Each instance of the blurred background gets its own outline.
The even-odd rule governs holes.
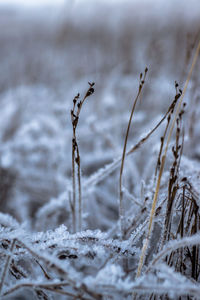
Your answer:
[[[96,0],[53,0],[34,1],[28,0],[0,0],[0,186],[0,211],[11,213],[20,221],[25,222],[31,227],[39,229],[50,228],[70,219],[70,212],[68,194],[71,184],[71,125],[70,112],[73,97],[79,92],[83,95],[88,87],[88,81],[95,82],[95,93],[84,105],[78,129],[81,157],[82,175],[86,178],[121,154],[124,137],[133,99],[137,92],[139,81],[139,74],[144,71],[145,67],[149,68],[147,80],[130,135],[130,144],[137,142],[143,134],[155,125],[157,121],[167,109],[175,94],[174,84],[175,80],[183,87],[200,32],[200,4],[198,0],[183,1],[145,0],[115,0],[110,1]],[[118,172],[104,182],[98,186],[93,193],[86,196],[85,203],[88,214],[85,227],[107,229],[112,221],[118,219],[117,196]],[[161,133],[158,130],[158,135],[129,162],[126,176],[128,189],[136,198],[140,193],[142,179],[147,183],[154,167]],[[185,99],[189,102],[188,125],[186,131],[193,150],[188,155],[199,160],[198,127],[199,79],[196,71],[191,82]],[[53,212],[49,209],[48,218],[41,218],[42,214],[41,208],[51,200],[66,206],[66,212],[57,212],[52,219]],[[100,220],[93,220],[90,216],[96,210],[105,217]]]

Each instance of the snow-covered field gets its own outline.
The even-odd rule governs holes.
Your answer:
[[[66,1],[63,5],[35,6],[14,6],[1,0],[0,5],[0,230],[0,291],[2,299],[182,299],[199,299],[200,281],[200,234],[199,190],[200,186],[200,124],[199,57],[196,62],[185,92],[184,88],[200,37],[200,1]],[[132,107],[136,103],[128,135],[127,129]]]

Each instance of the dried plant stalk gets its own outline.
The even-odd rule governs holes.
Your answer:
[[[120,171],[119,186],[119,193],[120,197],[119,202],[119,213],[120,219],[121,235],[122,240],[124,237],[124,230],[125,232],[124,223],[124,213],[123,198],[122,183],[122,179],[124,167],[124,163],[126,154],[126,150],[129,133],[130,127],[132,120],[133,114],[135,110],[136,105],[142,90],[143,86],[145,82],[146,75],[148,71],[148,68],[145,69],[144,77],[142,73],[140,75],[140,82],[138,92],[136,97],[134,101],[130,116],[126,133],[125,138],[122,156],[121,163]]]
[[[147,249],[149,244],[149,240],[151,235],[153,222],[155,213],[155,210],[157,202],[160,185],[161,179],[163,172],[168,148],[171,138],[172,134],[176,121],[178,115],[180,111],[184,96],[188,86],[188,84],[191,78],[193,70],[196,64],[197,60],[200,50],[200,39],[195,53],[189,73],[184,87],[183,92],[180,98],[173,121],[170,128],[167,141],[166,144],[164,153],[162,157],[161,163],[161,167],[159,173],[157,181],[156,188],[154,196],[151,210],[150,215],[148,230],[147,235],[144,242],[138,266],[137,275],[138,278],[141,274],[142,269]]]
[[[76,135],[76,131],[82,106],[85,101],[88,97],[94,93],[94,89],[93,87],[95,83],[90,83],[89,81],[89,87],[83,99],[79,101],[80,96],[79,92],[75,97],[73,100],[73,108],[71,111],[71,118],[73,131],[72,142],[72,178],[73,196],[71,208],[72,210],[73,228],[73,232],[77,232],[77,214],[76,210],[77,206],[76,199],[76,166],[77,164],[78,197],[78,230],[81,231],[82,229],[82,203],[81,174],[80,157],[78,144]]]
[[[75,168],[75,154],[74,137],[72,140],[72,180],[73,196],[73,204],[71,205],[72,213],[73,230],[73,232],[76,232],[76,208],[75,210],[76,204],[76,185]]]
[[[178,183],[178,176],[181,157],[182,154],[183,144],[184,137],[182,135],[182,145],[180,145],[179,141],[180,137],[181,125],[182,114],[184,112],[182,109],[182,113],[179,114],[179,116],[177,120],[176,137],[175,146],[172,147],[172,151],[174,156],[174,161],[170,170],[170,175],[168,187],[168,197],[166,211],[164,225],[164,231],[162,243],[162,248],[166,240],[169,240],[171,227],[171,221],[173,208],[176,196],[177,193],[179,188]]]

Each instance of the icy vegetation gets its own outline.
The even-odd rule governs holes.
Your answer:
[[[200,299],[200,121],[199,60],[200,1],[192,1],[189,7],[186,1],[127,1],[69,1],[62,7],[28,9],[0,6],[0,190],[0,299],[40,299],[44,300],[59,299],[135,299]]]

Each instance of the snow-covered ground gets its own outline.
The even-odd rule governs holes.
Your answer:
[[[193,296],[198,300],[199,282],[199,231],[200,125],[199,58],[196,64],[184,98],[184,114],[179,115],[169,145],[159,191],[153,225],[151,229],[148,248],[141,276],[135,279],[143,243],[149,227],[148,223],[160,169],[159,161],[162,157],[175,113],[172,106],[173,100],[179,101],[199,39],[200,17],[200,1],[88,1],[12,1],[0,0],[0,225],[0,294],[8,299],[130,299],[149,299],[160,294],[170,298]],[[82,212],[80,216],[78,178],[75,183],[76,207],[73,206],[72,161],[72,121],[76,116],[71,115],[74,97],[80,92],[80,101],[90,87],[89,83],[95,82],[94,93],[86,98],[79,117],[76,136],[80,154],[82,205]],[[143,86],[134,112],[126,150],[131,152],[126,156],[122,179],[123,201],[123,210],[119,209],[119,188],[120,166],[125,136],[133,102],[138,92],[139,84]],[[77,145],[75,147],[75,176],[78,172]],[[123,240],[120,233],[120,223],[124,220],[124,230]],[[144,85],[141,81],[147,66],[148,70]],[[82,222],[82,231],[78,230],[80,218]],[[76,232],[72,232],[76,223]],[[124,211],[124,216],[118,217]]]

